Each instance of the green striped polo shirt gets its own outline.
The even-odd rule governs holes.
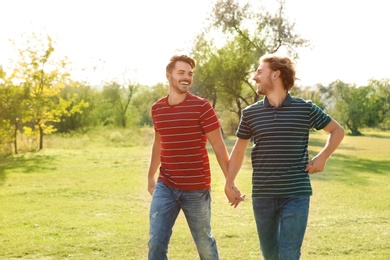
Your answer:
[[[253,170],[252,181],[252,198],[276,198],[307,195],[312,195],[312,190],[309,174],[304,171],[309,161],[308,149],[309,131],[313,128],[319,130],[323,128],[331,121],[331,117],[325,113],[317,106],[313,103],[287,94],[286,98],[280,107],[271,106],[267,97],[244,109],[236,135],[238,138],[245,139],[253,138],[253,145],[251,157]]]

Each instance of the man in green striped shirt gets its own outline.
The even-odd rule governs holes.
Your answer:
[[[327,160],[339,145],[344,137],[344,130],[338,123],[312,102],[291,96],[289,92],[294,85],[296,78],[295,64],[290,58],[273,55],[264,55],[260,60],[254,79],[257,85],[257,94],[265,96],[264,99],[244,109],[236,135],[238,137],[230,156],[229,169],[226,181],[225,192],[232,205],[236,207],[242,200],[235,199],[234,181],[242,164],[246,149],[251,139],[253,140],[253,145],[251,158],[253,170],[252,185],[252,203],[261,249],[264,259],[300,259],[301,247],[308,220],[310,198],[312,191],[309,175],[323,171]],[[318,130],[322,129],[329,133],[329,137],[323,149],[309,161],[308,147],[309,131],[314,128]]]

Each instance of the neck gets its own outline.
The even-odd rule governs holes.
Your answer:
[[[187,93],[180,94],[176,93],[169,93],[168,98],[168,104],[171,105],[175,105],[179,104],[184,101],[187,95]]]
[[[268,100],[271,105],[276,107],[280,107],[283,102],[285,99],[287,95],[287,92],[273,92],[268,95],[267,96]]]

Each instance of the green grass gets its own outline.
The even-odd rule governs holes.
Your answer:
[[[45,149],[36,153],[26,153],[0,158],[0,259],[147,259],[148,214],[151,197],[147,191],[147,176],[152,138],[151,128],[137,131],[123,130],[102,131],[79,137],[63,137],[57,136],[45,137]],[[328,162],[326,172],[312,176],[313,192],[308,226],[302,250],[302,259],[390,259],[390,169],[390,132],[369,132],[364,136],[356,137],[346,136],[341,146]],[[260,259],[258,240],[251,207],[251,168],[249,156],[245,161],[236,183],[242,192],[247,193],[247,200],[235,209],[230,207],[223,191],[224,179],[211,149],[210,156],[213,175],[212,184],[212,232],[218,243],[221,259]],[[169,259],[199,259],[184,217],[181,213],[175,225],[169,248]],[[320,149],[325,142],[326,134],[313,133],[310,143],[311,154]],[[230,152],[236,138],[230,135],[226,141]]]

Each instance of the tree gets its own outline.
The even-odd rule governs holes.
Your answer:
[[[279,9],[275,15],[251,9],[249,4],[242,5],[237,0],[220,0],[215,4],[210,25],[204,32],[198,35],[197,40],[193,48],[192,54],[199,63],[195,72],[193,91],[198,94],[211,100],[213,105],[217,105],[217,96],[223,108],[233,110],[240,119],[242,109],[259,99],[255,88],[251,82],[252,75],[258,65],[258,58],[264,54],[278,51],[283,47],[296,58],[295,48],[307,46],[308,42],[293,32],[294,24],[290,24],[283,16],[284,1],[280,1]],[[217,48],[212,38],[215,33],[221,33],[226,36],[222,47]]]
[[[12,75],[8,78],[5,72],[0,72],[1,76],[0,78],[3,84],[0,84],[0,144],[9,143],[13,142],[14,151],[17,155],[18,151],[17,138],[21,122],[20,118],[23,118],[26,113],[26,110],[23,105],[23,101],[26,97],[21,88],[13,83],[12,79]]]
[[[317,85],[317,89],[314,89],[310,87],[303,87],[301,88],[296,86],[292,88],[291,93],[291,95],[296,96],[302,98],[306,100],[310,100],[323,110],[327,110],[326,101],[322,96],[322,85]]]
[[[127,126],[127,113],[131,102],[133,97],[137,90],[139,84],[134,84],[129,81],[125,84],[120,84],[114,81],[113,81],[103,86],[103,96],[106,103],[106,106],[111,115],[115,119],[116,123],[124,128]]]
[[[17,77],[17,70],[15,69],[12,74],[8,74],[0,67],[0,77],[1,81],[0,88],[0,126],[1,144],[13,143],[14,154],[17,154],[19,150],[18,145],[18,137],[23,128],[23,120],[29,117],[30,110],[28,106],[29,102],[28,101],[30,97],[28,91],[21,86],[24,81]]]
[[[23,89],[24,94],[27,98],[20,105],[26,109],[26,113],[20,119],[24,126],[24,134],[33,135],[37,133],[39,140],[39,150],[43,149],[43,135],[50,134],[57,131],[53,124],[58,122],[71,102],[65,100],[59,95],[61,91],[65,86],[69,76],[66,67],[68,63],[66,59],[57,61],[53,57],[54,50],[52,39],[47,35],[46,40],[38,38],[34,33],[31,37],[27,37],[26,47],[19,50],[20,59],[18,61],[14,71],[15,78],[20,80],[20,85]]]
[[[197,62],[197,66],[195,71],[194,76],[193,84],[190,91],[202,97],[207,98],[215,109],[217,102],[217,84],[218,80],[215,76],[219,66],[220,61],[219,57],[214,54],[218,51],[214,46],[212,38],[208,41],[204,33],[198,35],[192,53]]]
[[[247,42],[238,36],[235,40],[229,42],[224,46],[216,51],[216,54],[211,56],[206,62],[202,64],[196,69],[194,79],[194,85],[191,90],[200,96],[208,98],[215,108],[217,103],[217,98],[221,101],[221,105],[235,113],[240,117],[242,109],[250,104],[258,98],[254,88],[247,79],[250,75],[248,74],[258,58],[250,55],[252,52],[246,52],[241,50],[250,48]]]
[[[139,122],[139,126],[149,125],[149,126],[153,125],[151,114],[151,108],[153,103],[157,101],[168,94],[168,86],[162,83],[159,83],[151,87],[147,86],[140,86],[140,89],[134,97],[132,104],[137,114],[140,117]]]
[[[366,121],[367,126],[372,127],[377,127],[384,123],[390,123],[390,79],[375,80],[371,79],[368,84],[369,91],[366,98],[367,105],[367,109],[365,114],[367,118],[367,123]]]
[[[67,132],[81,129],[84,133],[90,125],[97,125],[90,122],[94,120],[88,120],[87,118],[90,114],[88,108],[93,104],[94,92],[89,86],[85,86],[82,82],[71,82],[62,89],[60,94],[63,99],[70,103],[62,115],[59,121],[55,126],[61,132]]]
[[[347,84],[341,81],[337,80],[329,85],[329,93],[335,100],[335,104],[332,113],[333,115],[338,117],[341,124],[345,126],[351,131],[351,135],[361,135],[360,128],[366,125],[367,119],[366,113],[368,112],[368,108],[366,98],[370,90],[368,87],[358,87],[354,84]]]
[[[18,101],[14,97],[14,91],[17,90],[12,84],[10,79],[7,76],[6,72],[0,66],[0,145],[5,145],[3,144],[14,142],[14,149],[17,154],[17,138],[16,140],[17,132],[17,124],[18,120],[16,120],[14,109],[17,102],[20,102],[20,100]],[[15,127],[12,130],[12,124]]]

